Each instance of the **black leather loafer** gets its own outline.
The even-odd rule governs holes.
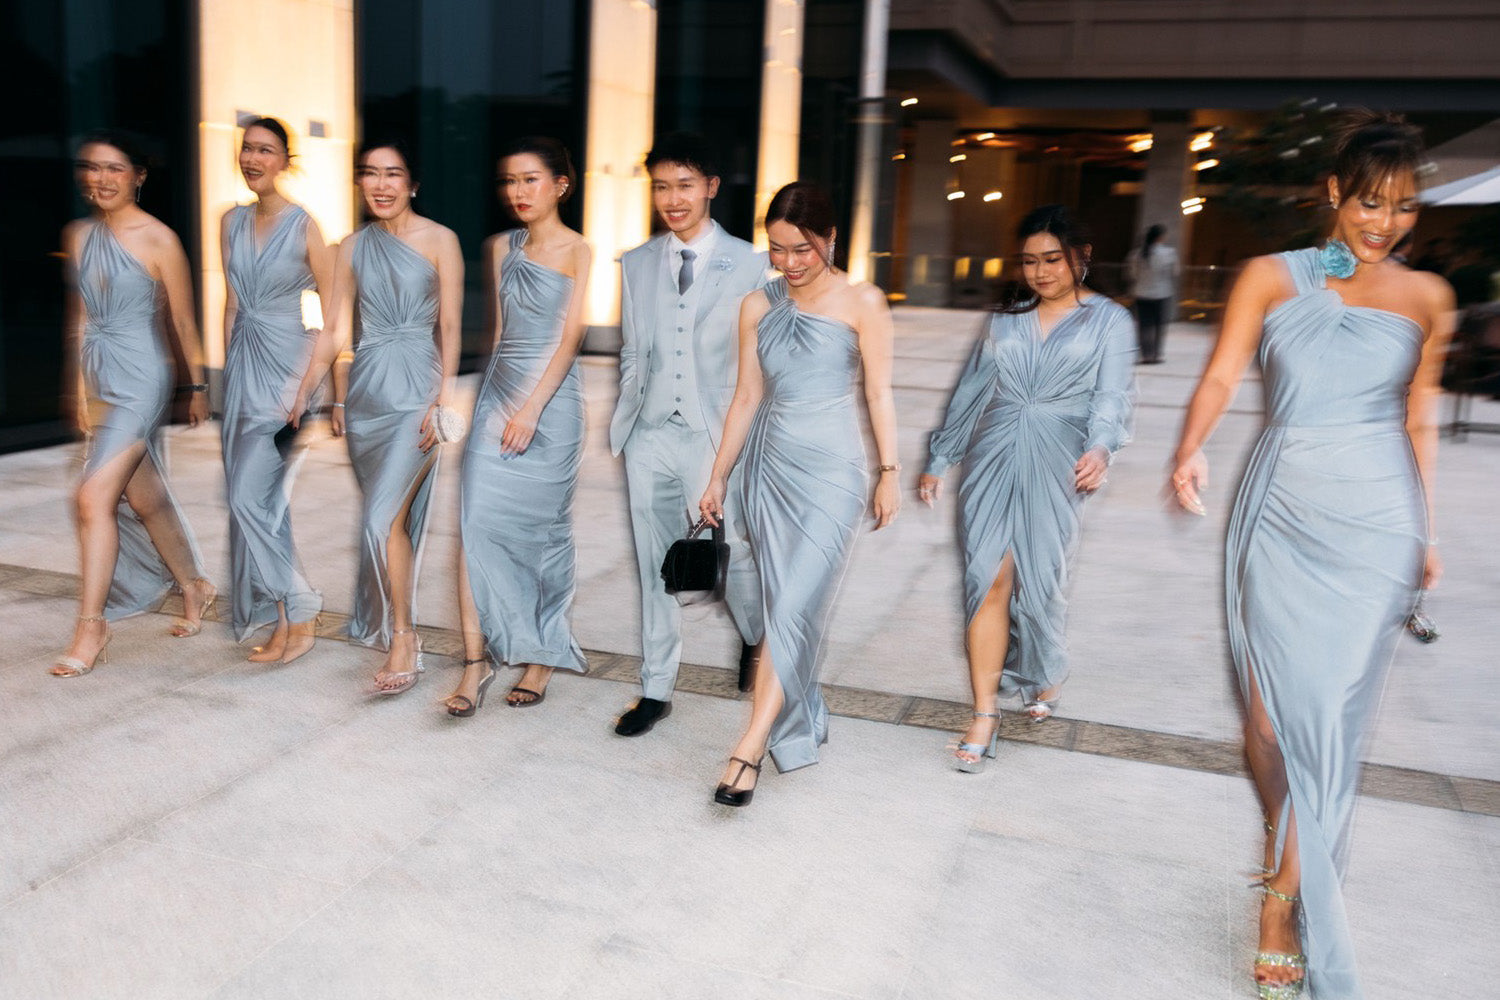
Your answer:
[[[620,717],[615,728],[615,734],[623,736],[638,736],[650,731],[658,721],[670,715],[672,707],[671,702],[642,697],[635,705]]]

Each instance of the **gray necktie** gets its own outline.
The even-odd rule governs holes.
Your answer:
[[[697,255],[692,249],[684,248],[681,252],[682,262],[678,277],[679,294],[686,294],[692,285],[694,278],[692,264]]]

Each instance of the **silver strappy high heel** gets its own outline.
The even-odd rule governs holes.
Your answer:
[[[954,748],[956,769],[965,773],[979,773],[983,771],[989,759],[997,756],[1000,721],[999,712],[990,713],[972,712],[974,718],[989,718],[995,721],[988,743],[976,743],[958,742]],[[976,755],[976,759],[971,761],[955,756],[959,753]]]

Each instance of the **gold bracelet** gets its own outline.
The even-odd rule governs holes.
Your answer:
[[[901,471],[902,466],[898,463],[894,464],[882,464],[877,466],[877,473],[893,472],[897,472]]]

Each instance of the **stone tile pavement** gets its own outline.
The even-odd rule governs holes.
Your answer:
[[[415,692],[393,700],[365,693],[379,654],[333,639],[290,667],[250,665],[220,627],[191,640],[166,639],[163,614],[119,623],[109,662],[81,681],[45,677],[74,611],[76,552],[65,502],[76,446],[0,457],[0,623],[0,995],[22,997],[570,997],[925,998],[977,993],[1016,998],[1247,997],[1255,899],[1241,876],[1256,864],[1257,812],[1235,743],[1239,709],[1225,663],[1217,583],[1228,485],[1255,429],[1257,385],[1250,380],[1214,443],[1217,503],[1204,521],[1168,515],[1157,497],[1163,462],[1208,335],[1179,325],[1168,342],[1169,364],[1141,370],[1137,435],[1089,512],[1072,598],[1074,669],[1058,719],[1036,727],[1007,715],[1001,756],[983,776],[959,775],[944,763],[944,743],[966,718],[952,512],[908,506],[894,529],[862,538],[839,605],[824,678],[836,717],[823,765],[766,780],[746,811],[716,808],[708,797],[742,715],[729,671],[735,639],[720,612],[693,609],[676,713],[650,736],[626,742],[609,734],[613,716],[630,703],[639,637],[621,470],[602,445],[615,376],[607,359],[586,359],[590,433],[577,510],[580,576],[574,628],[591,655],[589,678],[561,677],[540,710],[514,713],[495,698],[473,720],[450,720],[437,704],[456,676],[452,583],[456,462],[446,459],[422,571],[418,619],[434,664]],[[1498,639],[1493,501],[1500,478],[1500,439],[1477,435],[1442,450],[1439,508],[1449,576],[1430,604],[1446,634],[1433,647],[1403,642],[1369,756],[1346,895],[1370,997],[1489,997],[1500,967],[1491,945],[1500,930],[1500,694],[1489,673]],[[330,640],[348,603],[355,492],[341,446],[315,440],[300,473],[293,512],[305,563],[327,601]],[[976,326],[972,314],[906,308],[897,313],[902,457],[912,471]],[[226,534],[215,428],[173,432],[174,480],[214,576],[224,577]]]

